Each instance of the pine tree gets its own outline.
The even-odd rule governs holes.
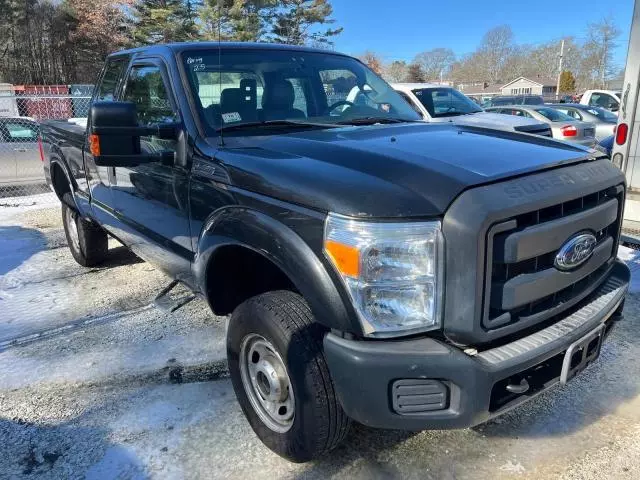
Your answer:
[[[298,45],[329,46],[334,43],[330,39],[343,31],[341,27],[333,29],[329,28],[318,31],[315,27],[334,24],[335,20],[331,18],[333,11],[327,0],[281,0],[280,5],[274,13],[270,40],[280,43]]]
[[[407,76],[406,80],[407,82],[416,83],[424,82],[424,74],[422,70],[421,66],[415,63],[413,63],[408,66],[407,72]]]
[[[278,2],[274,0],[206,0],[200,11],[200,17],[202,21],[202,32],[204,37],[211,40],[240,41],[247,41],[254,42],[262,40],[267,31],[266,27]]]
[[[185,41],[191,40],[197,37],[197,31],[194,10],[197,2],[180,0],[139,0],[134,3],[132,11],[134,19],[133,39],[135,44],[139,45]]]
[[[560,92],[557,93],[572,93],[576,91],[576,81],[572,72],[570,71],[562,71],[560,78]]]

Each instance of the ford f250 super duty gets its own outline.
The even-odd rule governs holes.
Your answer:
[[[292,461],[308,461],[337,445],[345,436],[351,419],[373,427],[417,430],[468,427],[488,420],[558,384],[564,384],[597,358],[607,333],[620,320],[630,272],[616,257],[626,184],[620,170],[597,151],[534,135],[452,124],[426,124],[389,85],[356,59],[341,54],[291,46],[249,44],[195,43],[155,46],[119,52],[109,56],[97,84],[86,127],[52,120],[41,127],[46,177],[62,204],[63,221],[71,253],[81,265],[95,265],[106,257],[108,234],[204,298],[217,316],[230,314],[226,340],[230,375],[239,402],[254,431],[267,446]],[[365,97],[355,104],[345,98],[357,86]]]

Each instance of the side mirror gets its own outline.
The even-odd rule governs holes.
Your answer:
[[[177,138],[179,128],[177,124],[164,124],[152,126],[138,126],[136,106],[133,102],[95,102],[90,109],[89,120],[91,127],[89,138],[89,147],[97,166],[125,167],[160,161],[169,163],[173,161],[173,152],[162,152],[151,154],[143,154],[141,149],[140,136],[153,135],[167,139]]]

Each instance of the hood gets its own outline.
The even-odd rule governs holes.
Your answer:
[[[336,128],[281,135],[249,137],[226,137],[224,148],[216,154],[225,164],[232,183],[241,188],[320,210],[361,217],[427,217],[441,215],[457,195],[467,188],[527,173],[583,161],[598,155],[592,150],[541,137],[473,127],[437,124],[412,123],[408,124]]]
[[[528,126],[538,126],[542,127],[546,126],[540,121],[528,118],[490,112],[480,112],[472,114],[464,115],[446,118],[439,118],[431,119],[430,122],[446,122],[455,124],[507,130],[513,130],[517,127]]]

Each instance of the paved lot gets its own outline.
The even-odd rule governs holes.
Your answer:
[[[109,262],[100,268],[85,269],[75,264],[66,248],[57,206],[45,200],[13,201],[0,208],[0,452],[0,478],[383,478],[640,478],[640,294],[632,294],[626,305],[626,320],[618,325],[604,346],[601,360],[563,389],[555,389],[517,410],[478,428],[456,431],[410,433],[374,430],[355,425],[345,443],[324,460],[296,466],[278,458],[261,445],[242,416],[226,374],[223,350],[224,318],[215,318],[198,299],[173,314],[161,313],[149,302],[168,281],[163,275],[113,243]],[[623,253],[635,269],[640,267],[633,250]]]

